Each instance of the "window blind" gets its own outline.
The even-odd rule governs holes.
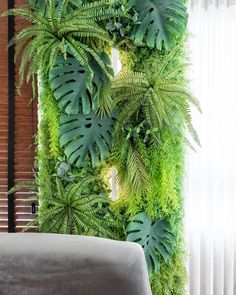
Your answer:
[[[8,159],[8,90],[7,92],[8,86],[8,57],[6,49],[6,46],[8,38],[8,23],[7,18],[0,18],[0,50],[1,54],[0,65],[0,81],[1,85],[0,90],[0,232],[8,232],[8,209],[7,205],[8,201],[6,191],[7,193],[8,180],[7,182],[8,171],[7,167]],[[2,1],[0,7],[0,14],[7,9],[7,1]]]
[[[14,78],[15,82],[14,105],[14,114],[12,138],[9,138],[9,126],[8,121],[11,110],[9,108],[8,73],[9,75],[7,47],[8,39],[8,25],[7,18],[0,18],[1,23],[0,28],[0,48],[1,52],[0,65],[0,147],[0,232],[4,232],[8,231],[8,197],[7,193],[9,184],[8,181],[9,177],[8,173],[9,169],[9,162],[12,166],[13,176],[13,184],[26,181],[31,181],[34,177],[34,173],[33,169],[34,163],[34,137],[37,127],[37,102],[29,103],[32,97],[31,85],[24,85],[21,90],[21,95],[18,94],[17,90],[19,78],[18,75],[19,64],[17,63],[14,70],[15,74]],[[14,231],[19,232],[24,228],[27,223],[35,217],[32,213],[32,201],[28,200],[30,196],[30,192],[22,191],[13,195],[14,201],[13,209],[14,215]],[[15,19],[15,32],[17,32],[28,24],[17,17]],[[7,10],[8,4],[8,0],[1,0],[0,12]],[[27,0],[16,1],[16,7],[27,4]],[[8,148],[11,140],[14,146],[12,154],[8,154]],[[13,161],[8,161],[11,156]],[[35,230],[33,227],[30,231]]]

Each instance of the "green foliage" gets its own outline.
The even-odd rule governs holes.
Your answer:
[[[128,6],[133,7],[138,14],[138,19],[140,23],[135,25],[133,30],[132,35],[137,43],[141,43],[145,41],[147,46],[161,50],[164,46],[166,50],[171,50],[176,43],[176,39],[182,36],[186,29],[187,21],[187,9],[181,0],[146,0],[142,1],[138,0],[128,0]]]
[[[38,139],[37,161],[37,164],[39,168],[38,177],[37,181],[39,189],[39,199],[43,198],[44,196],[48,196],[52,195],[53,187],[53,178],[52,176],[54,172],[53,162],[52,164],[51,159],[49,146],[49,142],[48,139],[49,137],[48,122],[42,118],[42,120],[39,126]]]
[[[101,88],[108,85],[113,72],[110,59],[103,51],[99,55],[105,66],[109,76],[107,76],[99,64],[90,57],[89,60],[89,64],[94,73],[92,87],[88,87],[88,74],[75,57],[71,56],[66,59],[61,55],[57,56],[54,67],[50,70],[49,75],[50,84],[55,96],[62,111],[66,112],[68,114],[78,114],[81,105],[84,114],[87,114],[96,108],[98,103],[103,100],[104,93],[103,95]],[[110,112],[104,105],[105,112]]]
[[[162,262],[160,267],[160,271],[152,276],[151,280],[152,290],[153,295],[186,295],[186,285],[188,277],[187,272],[185,267],[185,263],[186,255],[178,251],[174,256],[171,257],[170,261],[166,264]]]
[[[20,191],[25,190],[29,191],[34,195],[38,194],[37,193],[38,188],[37,185],[36,181],[32,180],[34,181],[23,181],[18,183],[11,188],[8,193],[10,195]]]
[[[61,151],[59,143],[59,125],[60,111],[58,105],[54,96],[50,89],[49,84],[44,81],[43,76],[42,79],[40,83],[41,95],[40,101],[41,103],[41,107],[40,109],[42,117],[43,115],[43,120],[46,122],[48,130],[48,136],[49,146],[48,144],[49,152],[50,156],[55,159],[59,157],[61,153]]]
[[[10,45],[16,42],[16,57],[21,54],[20,82],[29,81],[35,74],[39,76],[39,94],[40,120],[37,157],[38,171],[35,182],[31,184],[18,184],[11,192],[26,186],[40,202],[38,225],[41,232],[94,235],[137,242],[144,248],[154,295],[183,295],[186,276],[183,258],[183,228],[182,224],[183,210],[182,186],[184,167],[184,133],[187,128],[197,143],[199,140],[191,122],[190,105],[194,104],[199,108],[197,101],[189,90],[185,79],[184,42],[184,33],[187,21],[187,14],[184,0],[103,0],[99,1],[87,0],[29,0],[29,6],[8,11],[5,15],[19,15],[31,23],[12,40]],[[109,191],[105,178],[104,165],[108,171],[112,165],[118,169],[119,192],[119,200],[111,204],[107,198]],[[112,45],[120,50],[123,67],[119,75],[113,79],[113,73],[109,56]]]
[[[120,104],[120,111],[118,117],[118,121],[116,125],[116,131],[119,135],[123,127],[123,126],[133,120],[132,118],[138,116],[142,113],[150,129],[158,131],[152,133],[153,140],[154,140],[158,143],[160,142],[159,133],[163,126],[174,130],[175,126],[172,124],[173,120],[173,116],[179,116],[179,121],[183,120],[187,130],[190,132],[196,142],[200,142],[191,122],[190,102],[199,107],[198,102],[181,80],[176,79],[176,76],[184,65],[181,65],[175,68],[168,69],[169,64],[172,62],[172,52],[162,58],[158,57],[157,61],[159,65],[158,71],[153,74],[143,68],[143,72],[128,72],[122,73],[115,78],[111,86],[113,95],[115,99],[115,103],[119,106]]]
[[[84,166],[89,158],[94,166],[100,161],[104,160],[108,157],[111,144],[111,135],[113,124],[113,119],[109,117],[100,117],[93,113],[86,115],[80,113],[76,115],[62,115],[60,121],[60,144],[63,149],[64,147],[64,152],[67,157],[68,161],[78,167]]]
[[[29,81],[31,77],[41,69],[45,74],[54,65],[56,57],[60,53],[66,57],[69,50],[78,61],[83,68],[88,72],[89,78],[88,84],[92,84],[93,72],[88,61],[90,55],[100,66],[106,73],[106,68],[103,61],[95,50],[90,40],[93,39],[97,48],[102,43],[110,43],[111,41],[107,32],[99,25],[100,21],[107,19],[115,15],[115,11],[109,7],[111,1],[103,0],[86,4],[82,4],[76,9],[68,12],[69,1],[61,1],[60,5],[55,5],[55,0],[48,0],[46,3],[46,11],[43,17],[41,12],[30,7],[26,7],[10,10],[2,15],[18,15],[30,22],[32,24],[25,28],[14,37],[11,43],[17,42],[16,51],[16,57],[24,47],[21,59],[20,71],[20,82],[23,83],[25,71],[27,71],[26,80]]]
[[[86,114],[90,113],[92,108],[91,105],[91,94],[88,90],[87,84],[88,80],[88,74],[78,61],[78,60],[71,56],[66,59],[61,55],[56,58],[54,67],[51,70],[49,74],[50,84],[55,96],[62,111],[66,112],[68,114],[78,114],[80,105],[82,105],[83,113]]]
[[[29,5],[36,9],[37,9],[37,11],[41,12],[42,15],[44,15],[46,11],[47,4],[47,0],[29,0]],[[78,7],[82,4],[82,0],[68,0],[69,4],[73,6],[71,7],[70,5],[69,8]],[[67,1],[55,0],[56,5],[62,4],[64,4],[62,3]]]
[[[178,121],[175,121],[176,129],[174,133],[171,133],[166,129],[162,131],[162,146],[158,149],[152,148],[150,154],[152,167],[150,169],[150,175],[153,189],[147,196],[147,211],[149,215],[155,218],[157,215],[158,209],[161,215],[165,218],[176,220],[181,215],[182,207],[182,186],[184,171],[184,140],[183,131],[181,125]]]
[[[154,220],[166,220],[170,226],[175,243],[175,247],[167,265],[161,255],[158,255],[160,266],[159,272],[154,273],[151,279],[153,294],[157,295],[176,294],[181,295],[185,294],[186,272],[182,253],[184,248],[182,235],[183,229],[182,223],[183,213],[183,204],[182,189],[184,170],[184,128],[189,129],[197,142],[197,135],[189,127],[187,123],[191,118],[189,111],[189,118],[185,113],[183,105],[186,100],[188,105],[192,103],[199,108],[197,101],[186,86],[185,72],[186,64],[183,58],[184,54],[183,46],[179,45],[169,53],[162,53],[144,48],[129,49],[125,48],[121,53],[123,69],[120,75],[126,76],[114,92],[114,84],[112,84],[112,91],[118,111],[118,118],[114,135],[115,142],[120,141],[120,147],[114,146],[114,164],[117,168],[119,174],[128,169],[126,162],[130,144],[138,151],[146,170],[152,190],[143,191],[142,195],[132,195],[129,189],[121,183],[120,199],[112,207],[117,216],[124,216],[124,221],[132,220],[138,212],[145,211]],[[173,99],[171,107],[164,105],[165,112],[160,125],[147,120],[143,101],[138,105],[140,101],[138,97],[136,106],[136,101],[132,98],[139,95],[146,88],[145,83],[152,85],[153,89],[159,78],[160,83],[173,86],[173,94],[169,96]],[[155,91],[162,98],[169,97],[168,91],[160,90],[158,84]],[[134,85],[133,73],[137,73],[138,82]],[[180,86],[184,93],[176,88],[176,83]],[[139,79],[139,75],[146,75],[145,79]],[[132,78],[127,81],[127,76],[131,73]],[[179,96],[177,104],[175,96]],[[120,86],[124,83],[126,87]],[[130,106],[126,108],[129,102]]]
[[[89,195],[86,194],[87,186],[92,185],[94,179],[90,178],[84,179],[78,183],[74,184],[70,184],[64,188],[60,180],[57,177],[56,182],[56,195],[54,192],[53,196],[47,196],[44,200],[45,203],[44,208],[40,213],[40,232],[50,232],[66,234],[80,234],[80,235],[93,232],[94,235],[100,235],[108,237],[114,237],[114,234],[109,227],[109,222],[105,219],[99,216],[97,207],[99,203],[106,203],[108,199],[103,195],[97,195],[93,194]]]
[[[138,19],[138,15],[139,14],[135,13],[131,16],[131,11],[129,7],[127,7],[127,2],[126,0],[124,1],[114,1],[113,5],[114,7],[117,11],[118,12],[116,17],[115,18],[111,18],[107,23],[106,28],[110,33],[113,37],[115,45],[118,47],[125,45],[132,47],[136,46],[131,38],[131,33],[134,26],[134,25],[139,23]]]
[[[137,242],[143,247],[146,259],[148,269],[150,276],[153,269],[156,274],[160,267],[160,263],[159,256],[156,254],[159,253],[167,264],[170,258],[173,253],[174,242],[174,237],[166,220],[151,220],[146,213],[142,212],[137,215],[132,222],[128,225],[126,229],[127,235],[127,241]]]
[[[136,196],[145,194],[150,191],[151,191],[152,187],[146,166],[143,158],[139,148],[141,145],[145,150],[145,148],[140,141],[133,142],[128,138],[121,134],[118,140],[118,138],[114,141],[113,150],[113,158],[114,164],[118,171],[118,175],[117,179],[121,187],[125,189],[127,195],[132,195]],[[120,145],[115,144],[119,139]]]

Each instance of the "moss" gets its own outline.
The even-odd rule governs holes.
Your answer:
[[[51,157],[55,159],[56,159],[63,154],[60,147],[59,140],[59,124],[60,110],[56,100],[47,82],[43,82],[41,81],[42,84],[40,88],[41,88],[40,101],[40,110],[42,118],[42,120],[47,122],[48,126],[47,125],[48,131],[48,146],[49,150],[48,151]]]
[[[171,259],[168,264],[166,264],[162,262],[160,269],[160,271],[151,278],[151,282],[152,290],[153,295],[182,295],[186,294],[186,283],[188,278],[185,266],[185,257],[184,253],[179,252],[181,253],[176,253]]]

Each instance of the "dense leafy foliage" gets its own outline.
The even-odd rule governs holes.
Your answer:
[[[184,294],[186,275],[184,260],[183,229],[182,223],[183,213],[182,185],[184,172],[184,151],[186,130],[190,132],[195,141],[200,142],[192,125],[190,108],[192,104],[199,108],[198,103],[188,88],[188,82],[185,77],[186,62],[184,49],[185,33],[187,18],[185,0],[99,0],[29,0],[28,6],[8,11],[5,15],[19,15],[31,23],[15,36],[11,43],[16,42],[16,57],[21,54],[20,77],[21,84],[37,75],[39,96],[40,122],[37,139],[36,178],[33,184],[20,184],[16,189],[26,186],[40,202],[38,222],[39,231],[47,232],[95,235],[137,242],[144,248],[154,295]],[[118,199],[113,203],[108,201],[111,166],[113,171],[117,169]],[[122,66],[121,72],[114,78],[110,55],[113,46],[119,49]]]
[[[99,25],[99,21],[107,19],[115,15],[115,11],[109,7],[109,1],[105,0],[86,4],[82,4],[75,10],[67,11],[69,3],[68,1],[62,1],[56,6],[54,0],[48,0],[44,17],[40,11],[27,7],[9,10],[5,15],[19,15],[33,24],[24,29],[13,38],[12,43],[17,41],[16,52],[16,57],[24,46],[21,60],[20,71],[21,84],[23,83],[25,70],[27,73],[27,81],[41,69],[46,73],[49,69],[53,67],[56,58],[59,53],[66,57],[69,50],[89,74],[89,79],[88,84],[92,84],[93,72],[88,61],[90,55],[100,66],[106,73],[106,68],[102,60],[96,51],[91,48],[95,45],[90,42],[92,37],[97,47],[101,42],[110,43],[111,40],[107,32]],[[29,64],[29,68],[27,70],[27,64]]]
[[[159,258],[156,253],[158,252],[163,258],[165,261],[167,263],[173,252],[174,237],[170,230],[168,222],[164,220],[160,220],[152,221],[146,213],[139,213],[134,219],[126,228],[127,236],[127,241],[137,242],[142,246],[144,250],[148,268],[150,275],[153,268],[156,273],[160,267],[160,263]]]
[[[43,14],[41,15],[44,15],[46,11],[47,5],[46,1],[48,0],[29,0],[29,5],[35,8]],[[82,0],[68,0],[69,4],[72,5],[72,9],[74,7],[78,7],[82,4]],[[61,2],[59,0],[55,0],[55,4],[57,5]]]

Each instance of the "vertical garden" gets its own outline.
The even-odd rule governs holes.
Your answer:
[[[198,142],[196,133],[191,123],[191,103],[198,107],[197,102],[189,90],[185,74],[187,59],[185,51],[187,16],[186,0],[103,0],[99,1],[79,0],[29,0],[29,6],[8,11],[6,14],[20,15],[30,23],[11,42],[16,44],[16,58],[21,58],[19,92],[23,82],[32,83],[33,91],[38,100],[40,117],[38,132],[35,138],[37,146],[36,166],[37,170],[34,183],[18,185],[18,189],[26,185],[35,192],[35,196],[39,201],[39,214],[36,222],[40,232],[46,232],[96,236],[137,242],[143,247],[154,295],[185,294],[186,273],[185,266],[185,247],[183,237],[183,194],[184,156],[188,133]],[[112,65],[112,48],[118,49],[122,66],[121,71],[115,77]],[[112,172],[116,171],[117,195],[116,201],[112,201],[110,197],[111,188],[110,183]]]

